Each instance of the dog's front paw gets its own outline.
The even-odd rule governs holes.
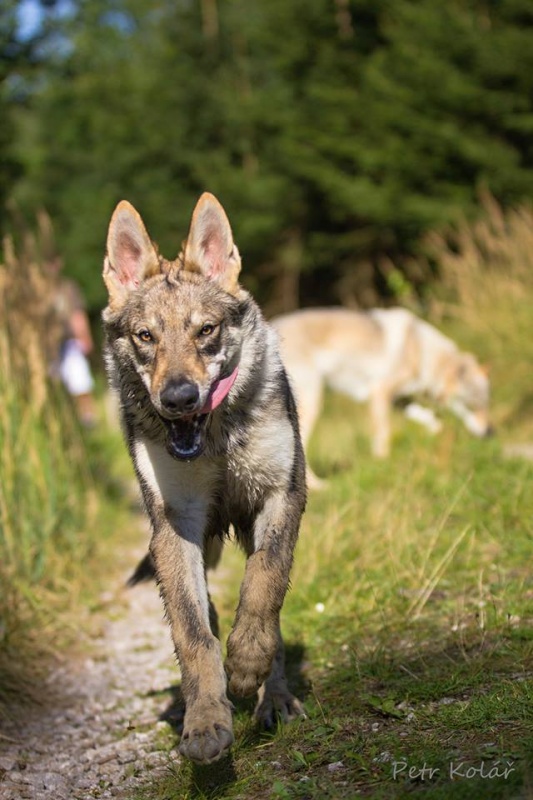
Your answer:
[[[272,729],[277,725],[278,720],[283,723],[288,723],[297,719],[305,719],[306,715],[305,710],[301,702],[287,690],[286,686],[277,686],[272,688],[265,687],[264,691],[258,702],[254,712],[255,717],[260,726],[268,730]]]
[[[246,628],[242,623],[230,633],[227,645],[227,656],[225,664],[225,668],[228,679],[228,689],[235,695],[239,697],[247,697],[255,694],[270,674],[278,643],[277,634],[275,630],[271,633],[261,628],[251,625]]]
[[[179,747],[179,752],[188,759],[200,764],[210,764],[227,754],[234,740],[232,728],[231,712],[223,705],[218,706],[220,707],[207,710],[193,707],[190,711],[186,711],[183,732]]]

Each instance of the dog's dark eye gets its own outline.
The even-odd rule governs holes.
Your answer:
[[[216,328],[216,325],[208,323],[204,325],[203,325],[199,332],[199,335],[204,337],[212,334]]]
[[[147,343],[148,342],[152,342],[153,338],[151,334],[147,329],[143,329],[137,333],[137,337],[143,342]]]

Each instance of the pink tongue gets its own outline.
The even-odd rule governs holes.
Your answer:
[[[222,402],[229,392],[237,377],[238,373],[238,368],[237,366],[229,376],[218,381],[214,385],[209,396],[200,413],[204,414],[213,411]]]

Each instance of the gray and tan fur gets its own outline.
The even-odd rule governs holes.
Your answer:
[[[150,554],[138,576],[154,565],[182,675],[182,688],[186,706],[180,752],[198,763],[211,763],[227,752],[233,742],[231,705],[226,689],[238,697],[259,693],[255,714],[260,722],[270,727],[278,716],[286,721],[304,713],[301,704],[287,689],[279,617],[288,584],[294,548],[305,503],[305,467],[294,401],[277,348],[277,339],[250,295],[239,284],[240,259],[224,209],[210,193],[201,196],[193,214],[189,235],[177,260],[168,261],[159,255],[134,207],[124,201],[117,206],[110,223],[104,272],[110,302],[103,315],[106,338],[106,362],[110,380],[119,395],[123,428],[152,527]],[[217,635],[216,615],[207,591],[206,569],[215,564],[230,526],[248,558],[234,624],[228,640],[225,665]],[[212,399],[234,380],[223,400]]]
[[[372,451],[376,457],[387,457],[390,451],[392,406],[395,399],[425,395],[457,415],[472,434],[483,438],[491,432],[489,417],[489,383],[487,371],[472,354],[460,350],[456,344],[434,327],[403,308],[379,309],[363,312],[339,308],[318,308],[298,311],[271,320],[280,337],[281,354],[298,402],[302,440],[306,447],[320,412],[325,385],[358,401],[370,403]],[[440,422],[431,409],[410,402],[406,409],[406,415],[436,433],[440,428]],[[320,487],[321,481],[309,471],[309,486]]]

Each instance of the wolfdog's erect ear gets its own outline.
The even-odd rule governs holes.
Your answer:
[[[238,278],[241,266],[241,259],[237,248],[233,241],[232,231],[224,209],[217,199],[211,194],[206,192],[200,198],[194,210],[190,228],[184,251],[184,269],[195,272],[199,272],[207,278],[216,281],[226,292],[234,294],[238,288]]]
[[[120,306],[125,300],[129,292],[140,285],[144,279],[157,273],[160,269],[157,253],[147,233],[140,216],[130,203],[122,200],[117,206],[112,216],[109,227],[107,242],[107,252],[104,264],[103,276],[109,295],[111,305]]]

